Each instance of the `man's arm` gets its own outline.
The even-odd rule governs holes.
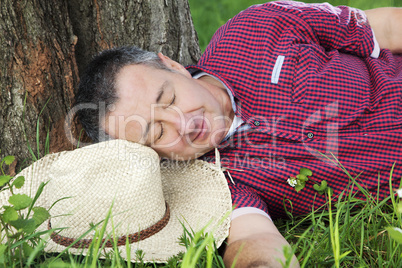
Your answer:
[[[291,247],[280,233],[271,220],[262,215],[253,213],[240,216],[232,220],[228,240],[228,244],[224,256],[224,262],[226,267],[231,267],[234,260],[236,259],[236,267],[283,267],[277,259],[281,259],[284,264],[285,262],[285,258],[283,254],[283,247],[286,246]],[[294,255],[290,267],[299,267],[299,263]]]
[[[368,10],[365,11],[369,22],[375,34],[375,36],[379,44],[380,48],[385,48],[389,49],[393,53],[402,53],[402,8],[394,8],[388,7],[386,8],[380,8]]]

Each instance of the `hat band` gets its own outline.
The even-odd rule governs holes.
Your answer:
[[[117,239],[117,246],[121,246],[126,244],[127,240],[129,244],[140,241],[152,236],[160,231],[166,226],[169,221],[170,217],[170,211],[169,207],[166,202],[166,209],[165,214],[162,219],[153,225],[145,229],[140,231],[133,234],[129,234],[128,236],[122,236]],[[65,237],[55,233],[56,232],[52,232],[51,239],[56,243],[63,246],[67,247],[71,245],[72,248],[89,248],[90,244],[92,243],[93,239],[83,239],[77,240],[73,238]],[[114,246],[114,239],[110,239],[105,243],[106,239],[102,239],[101,245],[105,244],[105,247],[109,247],[109,248]],[[49,219],[48,225],[48,229],[51,230],[51,223]]]

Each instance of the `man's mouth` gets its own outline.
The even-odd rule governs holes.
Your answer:
[[[199,130],[199,131],[193,140],[193,142],[196,140],[202,140],[205,135],[206,132],[204,116],[203,115],[201,122],[201,124],[197,126],[197,130]]]

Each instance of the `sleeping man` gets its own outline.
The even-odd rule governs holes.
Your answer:
[[[301,215],[323,206],[327,200],[326,195],[317,194],[309,180],[301,191],[295,191],[293,178],[304,168],[310,169],[315,182],[326,180],[333,191],[333,199],[350,186],[350,178],[339,168],[338,160],[354,178],[359,174],[358,183],[375,196],[380,183],[379,199],[389,195],[389,172],[395,162],[393,186],[398,188],[402,169],[402,55],[402,9],[386,8],[363,11],[345,6],[335,7],[328,4],[308,4],[288,1],[252,6],[231,19],[216,32],[197,65],[185,67],[163,55],[141,50],[135,47],[123,47],[104,51],[92,60],[82,78],[77,96],[77,104],[93,104],[90,109],[79,109],[78,117],[88,134],[95,142],[110,138],[124,139],[150,146],[163,158],[182,160],[198,158],[213,162],[215,158],[215,148],[219,150],[221,165],[225,170],[235,209],[232,214],[231,228],[224,257],[225,265],[230,266],[240,247],[241,251],[236,263],[240,267],[280,267],[279,259],[284,259],[282,248],[288,244],[270,218],[286,217],[286,213]],[[363,193],[356,193],[356,197],[364,198]],[[299,266],[294,256],[292,265]]]

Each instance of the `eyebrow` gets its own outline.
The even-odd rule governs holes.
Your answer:
[[[159,90],[158,91],[157,97],[155,101],[155,102],[157,105],[160,101],[163,95],[168,84],[168,81],[165,81],[161,86]],[[149,122],[148,122],[144,133],[143,135],[143,139],[148,140],[146,139],[150,130],[151,123],[153,121],[151,121]],[[145,145],[149,145],[146,141]]]

